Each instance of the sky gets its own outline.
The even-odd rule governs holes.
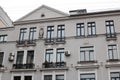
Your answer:
[[[87,9],[88,12],[99,11],[104,10],[119,9],[120,9],[120,0],[0,0],[0,5],[12,20],[13,21],[15,21],[25,15],[37,8],[41,6],[42,5],[46,5],[53,8],[57,9],[66,13],[69,13],[70,10],[83,9]]]

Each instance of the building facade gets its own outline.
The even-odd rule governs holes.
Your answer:
[[[76,10],[70,11],[70,14],[67,14],[49,7],[44,5],[43,5],[20,19],[14,22],[14,27],[10,27],[2,28],[0,30],[0,44],[0,80],[120,80],[120,26],[119,28],[120,22],[120,10],[115,10],[96,12],[87,13],[86,10]]]

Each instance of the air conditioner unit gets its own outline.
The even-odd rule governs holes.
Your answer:
[[[70,56],[70,54],[71,56],[70,51],[65,51],[65,56]]]
[[[9,54],[9,61],[14,61],[14,57],[15,55],[13,52]]]

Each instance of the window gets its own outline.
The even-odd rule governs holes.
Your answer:
[[[14,76],[14,80],[21,80],[21,76]]]
[[[106,29],[107,37],[110,38],[108,37],[112,38],[110,37],[116,37],[115,31],[114,22],[113,20],[110,20],[106,21]]]
[[[64,80],[64,75],[56,75],[56,80]]]
[[[64,48],[60,48],[58,49],[57,50],[57,57],[56,58],[57,62],[64,62]]]
[[[57,41],[64,41],[65,39],[65,26],[63,25],[58,25],[57,30]]]
[[[118,59],[117,46],[115,45],[108,45],[108,52],[109,60]]]
[[[17,54],[16,64],[23,64],[23,59],[24,51],[18,51]]]
[[[110,74],[111,80],[120,80],[120,72],[111,72]]]
[[[0,42],[4,42],[7,41],[7,35],[0,35]]]
[[[32,64],[34,59],[34,51],[28,51],[27,54],[27,59],[26,64]]]
[[[27,28],[23,28],[21,29],[20,30],[20,34],[19,39],[20,41],[24,41],[26,36],[27,30]]]
[[[0,52],[0,67],[2,67],[3,60],[4,54],[4,52]]]
[[[53,62],[53,49],[48,49],[46,50],[45,61],[49,62]]]
[[[77,23],[76,28],[76,36],[81,36],[79,37],[84,36],[85,36],[84,30],[85,32],[84,27],[84,23]]]
[[[90,73],[86,74],[80,74],[80,80],[95,80],[95,74],[93,73]]]
[[[44,80],[52,80],[52,75],[44,75]]]
[[[32,80],[32,76],[24,76],[24,80]]]
[[[36,27],[32,27],[34,28],[30,28],[29,36],[29,40],[32,41],[36,38],[35,37]]]
[[[88,22],[88,36],[91,36],[96,35],[96,29],[95,22]]]
[[[91,47],[80,47],[80,61],[93,61],[94,59],[94,53],[93,46],[89,46]]]
[[[52,42],[54,37],[54,26],[48,26],[47,29],[47,42]]]

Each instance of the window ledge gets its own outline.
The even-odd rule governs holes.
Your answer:
[[[56,70],[68,70],[70,68],[66,67],[63,67],[59,68],[41,68],[40,71],[48,71],[53,70],[51,71]]]
[[[36,71],[36,69],[14,69],[10,70],[10,72],[27,72]]]
[[[96,63],[98,62],[94,60],[92,61],[79,61],[76,63],[81,64],[92,63]]]
[[[119,62],[120,60],[118,59],[110,59],[105,62]]]
[[[99,67],[99,65],[88,65],[84,66],[75,66],[76,69],[98,69]]]
[[[117,40],[117,37],[110,37],[105,39],[108,41],[113,40]]]
[[[75,36],[76,39],[85,38],[85,34],[84,36]]]
[[[106,64],[105,67],[108,68],[113,68],[120,67],[120,64]]]
[[[96,33],[95,35],[87,35],[87,38],[97,37]]]
[[[54,43],[59,44],[65,44],[67,42],[65,41],[57,41]]]
[[[55,43],[53,42],[46,42],[43,44],[48,45],[53,45]]]

